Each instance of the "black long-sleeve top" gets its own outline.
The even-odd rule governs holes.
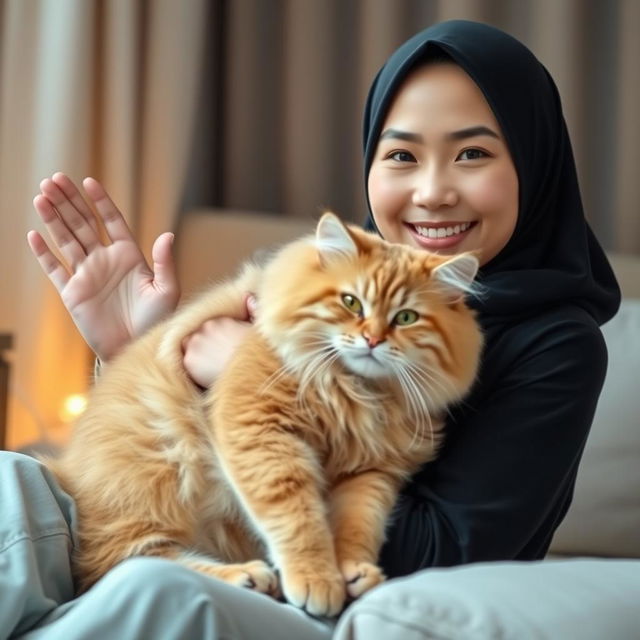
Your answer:
[[[579,308],[568,304],[492,331],[493,340],[488,343],[477,382],[466,402],[454,411],[448,423],[445,444],[437,460],[425,466],[402,493],[381,556],[383,568],[391,578],[430,566],[445,566],[476,561],[507,559],[533,560],[545,556],[555,530],[569,507],[578,467],[606,371],[607,351],[600,329],[591,316]]]

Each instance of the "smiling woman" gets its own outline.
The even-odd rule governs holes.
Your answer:
[[[606,350],[598,325],[612,317],[619,304],[619,290],[604,253],[585,221],[570,143],[556,86],[544,66],[519,41],[487,25],[453,20],[428,28],[401,46],[378,73],[366,103],[364,129],[365,167],[370,208],[370,222],[385,238],[445,254],[474,250],[482,263],[478,278],[483,294],[468,301],[477,311],[486,337],[482,365],[471,393],[450,417],[450,430],[439,457],[417,474],[399,504],[381,558],[388,575],[401,575],[423,568],[494,559],[533,560],[544,556],[554,531],[570,504],[575,476],[606,369]]]
[[[371,209],[381,234],[388,239],[445,254],[471,250],[479,251],[481,265],[489,262],[507,243],[516,225],[518,206],[518,177],[508,149],[495,117],[480,90],[463,69],[452,62],[439,60],[420,67],[407,77],[387,115],[370,170],[368,186]]]

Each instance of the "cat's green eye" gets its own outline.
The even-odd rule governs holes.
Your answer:
[[[400,311],[395,315],[393,320],[393,324],[400,326],[405,326],[410,325],[414,323],[418,320],[418,313],[409,309],[405,309]]]
[[[342,301],[346,308],[355,314],[361,315],[363,310],[362,303],[354,296],[350,294],[342,294]]]

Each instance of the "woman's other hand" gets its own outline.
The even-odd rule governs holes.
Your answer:
[[[255,298],[247,294],[246,303],[246,315],[242,318],[216,318],[208,320],[195,332],[186,338],[183,343],[184,358],[183,363],[186,370],[191,379],[201,387],[206,388],[210,386],[223,369],[237,347],[245,337],[251,326],[254,319],[255,307]]]
[[[41,193],[34,198],[34,206],[45,226],[57,255],[52,251],[39,233],[33,230],[28,233],[28,243],[43,270],[55,286],[84,339],[101,360],[108,361],[130,341],[175,309],[180,295],[171,250],[174,234],[164,232],[156,240],[152,249],[153,269],[149,266],[121,214],[103,187],[93,178],[83,180],[84,189],[100,218],[107,236],[107,244],[102,242],[95,215],[72,181],[60,172],[40,182]]]

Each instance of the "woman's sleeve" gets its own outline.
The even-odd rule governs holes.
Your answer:
[[[487,354],[491,367],[484,372],[490,380],[478,379],[479,393],[471,393],[470,403],[449,431],[445,445],[437,459],[418,473],[400,497],[381,555],[381,563],[388,576],[404,575],[429,566],[446,566],[477,561],[540,558],[545,555],[553,534],[569,506],[579,463],[606,372],[607,352],[601,332],[596,325],[558,320],[537,324],[516,341],[498,340]]]

